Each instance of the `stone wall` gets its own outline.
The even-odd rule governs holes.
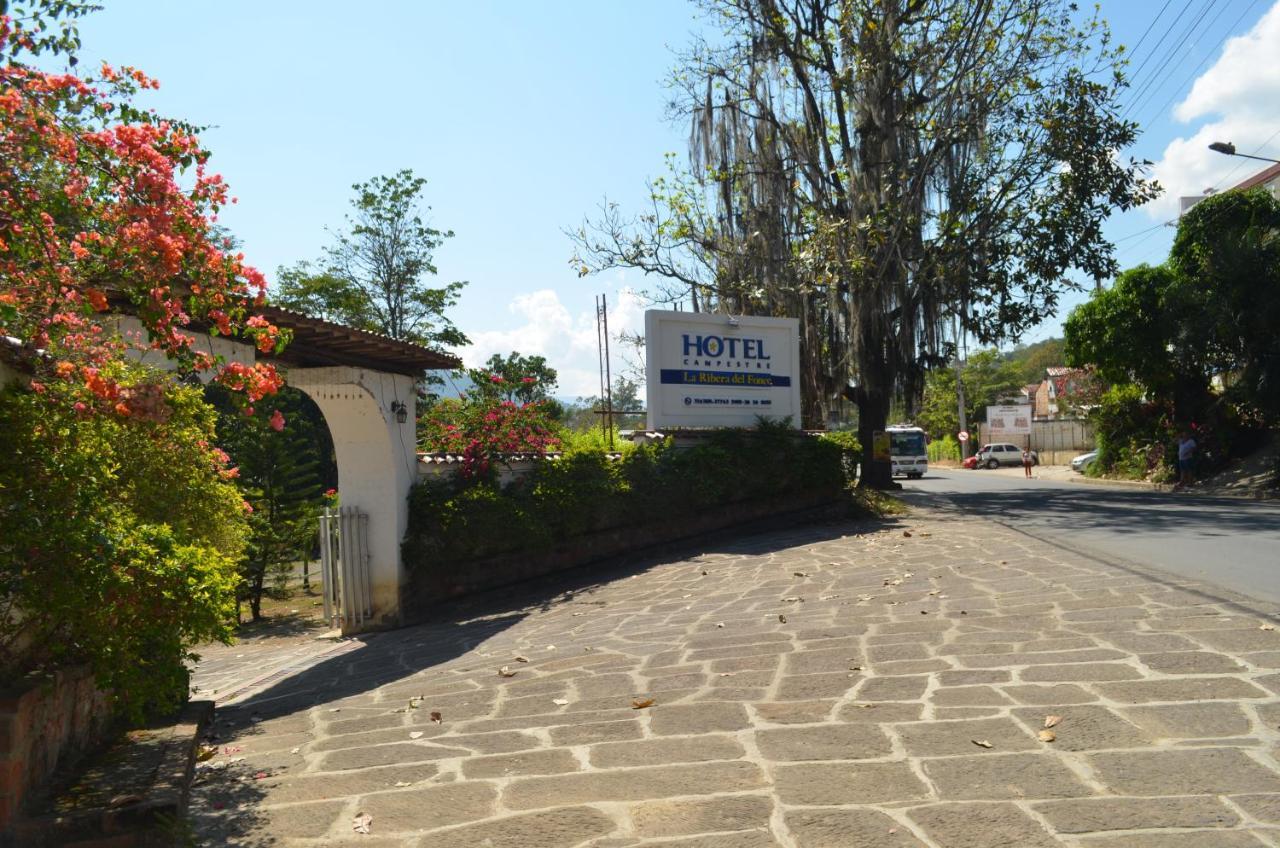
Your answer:
[[[66,766],[98,746],[113,720],[108,697],[97,688],[89,670],[82,666],[57,671],[48,679],[27,687],[0,691],[0,833],[4,832],[24,804],[44,787],[57,769]]]
[[[675,516],[659,524],[630,524],[573,537],[546,551],[509,553],[447,568],[420,568],[410,572],[402,600],[407,622],[423,619],[431,605],[465,594],[512,584],[609,558],[690,540],[738,526],[749,527],[753,533],[772,526],[790,526],[816,513],[837,512],[843,508],[843,500],[827,494],[793,497],[761,502],[738,502],[701,515]]]

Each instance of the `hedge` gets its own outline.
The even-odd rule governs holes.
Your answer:
[[[542,462],[527,476],[501,488],[492,478],[476,481],[422,481],[410,492],[408,532],[402,549],[408,570],[449,568],[509,552],[539,553],[584,534],[626,525],[637,526],[660,523],[672,516],[694,514],[732,503],[826,493],[835,498],[848,486],[846,448],[834,440],[802,435],[778,425],[764,424],[754,430],[716,430],[695,446],[677,447],[671,439],[612,456],[599,449],[571,451],[559,459]]]

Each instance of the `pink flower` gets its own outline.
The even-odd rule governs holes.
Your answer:
[[[505,382],[502,376],[494,374],[496,375],[491,375],[489,379],[492,383],[499,384]]]
[[[283,431],[285,424],[285,420],[282,414],[279,410],[275,410],[270,418],[269,425],[272,429],[278,432]]]
[[[529,384],[536,382],[536,378],[531,376],[527,376],[522,378],[522,383]]]

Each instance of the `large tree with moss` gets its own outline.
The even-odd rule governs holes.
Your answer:
[[[1118,118],[1122,50],[1112,47],[1104,22],[1081,17],[1067,0],[703,0],[709,21],[722,32],[685,50],[672,77],[673,117],[692,125],[689,165],[653,185],[653,209],[632,219],[611,204],[575,233],[580,274],[618,266],[639,268],[669,281],[658,294],[700,310],[791,316],[801,318],[803,418],[816,426],[840,395],[857,403],[862,443],[884,426],[895,394],[905,399],[910,413],[920,398],[926,371],[951,357],[950,328],[959,327],[985,344],[1017,335],[1052,313],[1073,271],[1090,281],[1108,278],[1117,270],[1101,227],[1111,211],[1142,203],[1154,193],[1137,163],[1118,155],[1136,137],[1136,126]],[[890,469],[867,454],[863,484],[888,485]]]

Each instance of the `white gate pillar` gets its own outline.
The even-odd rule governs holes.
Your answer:
[[[287,384],[309,395],[323,413],[334,444],[338,471],[341,506],[362,510],[368,517],[369,579],[373,612],[369,623],[373,628],[393,627],[401,623],[400,588],[406,577],[399,552],[408,521],[407,495],[416,478],[415,381],[414,377],[348,366],[288,369]],[[392,406],[403,404],[407,411],[405,423],[398,422]]]

